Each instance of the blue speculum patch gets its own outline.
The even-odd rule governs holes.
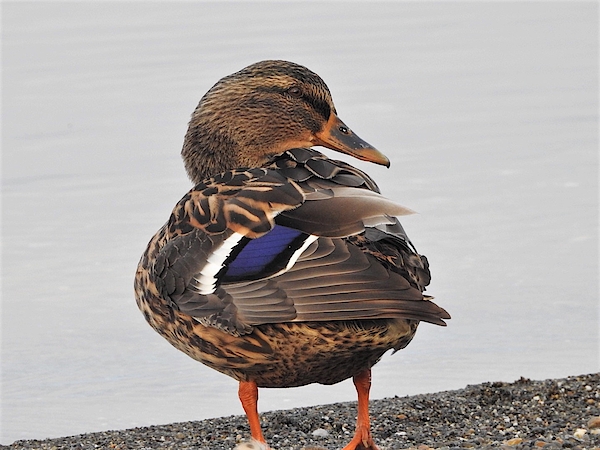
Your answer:
[[[301,247],[308,235],[300,231],[277,224],[268,234],[256,239],[243,239],[239,245],[243,247],[227,265],[227,269],[224,276],[224,281],[229,281],[245,279],[252,279],[259,275],[260,277],[272,275],[285,267],[295,251]]]

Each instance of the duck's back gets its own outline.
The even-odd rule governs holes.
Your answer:
[[[137,301],[151,325],[177,347],[196,359],[239,380],[252,380],[264,387],[297,386],[314,382],[328,384],[338,382],[372,366],[386,350],[406,347],[421,320],[442,325],[448,314],[421,294],[430,280],[426,257],[418,255],[395,216],[410,212],[381,196],[374,182],[361,171],[340,161],[330,160],[314,150],[293,149],[276,158],[264,168],[232,171],[214,177],[196,186],[178,203],[170,219],[150,243],[140,263],[136,280]]]

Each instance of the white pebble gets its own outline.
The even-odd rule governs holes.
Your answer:
[[[330,433],[326,430],[322,428],[318,428],[312,432],[312,435],[315,437],[319,437],[323,438],[328,436],[329,434]]]
[[[234,450],[267,450],[267,445],[262,443],[255,440],[251,440],[251,441],[242,442],[234,448],[236,449]]]
[[[575,438],[579,439],[583,439],[587,431],[587,430],[580,428],[578,428],[573,434]]]

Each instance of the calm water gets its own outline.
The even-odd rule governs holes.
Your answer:
[[[374,371],[373,397],[432,392],[484,381],[558,377],[598,371],[598,5],[592,2],[538,3],[196,3],[39,3],[2,4],[2,276],[2,444],[25,438],[41,438],[242,413],[235,382],[176,352],[145,323],[133,299],[132,282],[137,261],[150,237],[167,218],[173,205],[189,187],[179,156],[187,121],[200,96],[219,78],[260,59],[281,58],[303,63],[321,75],[331,88],[340,116],[364,138],[391,157],[392,169],[357,164],[374,176],[387,196],[421,213],[402,221],[418,249],[430,257],[434,279],[429,291],[454,316],[447,329],[424,324],[411,346],[396,355],[386,356]],[[261,411],[355,399],[351,382],[333,386],[261,391]]]

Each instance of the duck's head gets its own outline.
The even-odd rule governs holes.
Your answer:
[[[328,88],[320,77],[303,66],[285,61],[270,60],[256,63],[221,79],[204,95],[191,118],[183,147],[182,154],[188,174],[195,184],[209,176],[238,167],[260,167],[274,156],[292,148],[319,145],[374,163],[389,166],[389,159],[353,133],[338,117]]]

